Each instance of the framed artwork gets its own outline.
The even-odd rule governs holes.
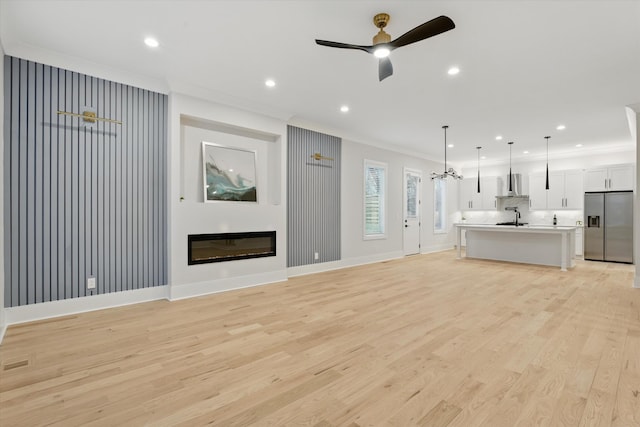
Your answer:
[[[248,202],[257,202],[256,171],[256,152],[223,146],[203,141],[204,202],[221,201]]]

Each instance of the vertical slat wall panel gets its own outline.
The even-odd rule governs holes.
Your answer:
[[[300,128],[288,126],[288,149],[287,210],[288,246],[287,265],[291,267],[338,260],[341,258],[340,201],[341,145],[340,138]],[[315,152],[332,159],[316,161],[312,157]],[[318,260],[314,259],[318,252]]]
[[[167,96],[5,55],[5,124],[3,169],[5,186],[5,305],[9,307],[163,285],[167,279],[166,165],[167,155]],[[86,127],[81,119],[58,115],[57,111],[82,112],[85,106],[95,109],[97,116],[123,121],[122,125],[100,122]],[[96,277],[98,287],[93,291],[86,288],[87,277]]]

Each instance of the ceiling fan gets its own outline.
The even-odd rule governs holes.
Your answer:
[[[361,50],[375,55],[379,60],[379,80],[381,81],[393,74],[393,68],[388,56],[392,50],[413,43],[435,36],[455,28],[454,22],[448,16],[440,16],[418,26],[392,41],[390,35],[383,30],[389,21],[390,17],[387,13],[380,13],[374,16],[373,21],[375,26],[381,30],[373,37],[373,46],[356,45],[315,39],[317,44],[330,47]]]

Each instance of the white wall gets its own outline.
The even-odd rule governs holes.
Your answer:
[[[0,165],[2,165],[3,172],[0,175],[0,202],[2,205],[2,209],[0,209],[0,341],[1,343],[6,328],[5,323],[4,292],[5,285],[4,258],[4,180],[4,158],[3,160],[5,142],[4,144],[4,51],[2,46],[2,42],[0,39],[0,59],[2,59],[2,64],[0,64],[0,141],[3,141],[0,145]],[[1,4],[0,9],[1,12]]]
[[[448,208],[452,215],[448,224],[450,232],[446,234],[434,234],[433,229],[434,218],[433,211],[434,202],[433,185],[429,174],[435,170],[439,171],[445,167],[435,162],[343,139],[342,144],[342,239],[342,256],[345,261],[380,257],[385,255],[398,257],[403,255],[403,175],[404,167],[422,171],[421,252],[424,253],[454,247],[452,225],[457,207],[457,186],[450,178],[448,189],[452,191],[447,196]],[[363,195],[364,159],[386,163],[388,167],[387,192],[387,238],[380,240],[363,240]]]
[[[169,230],[170,240],[169,258],[170,298],[175,299],[272,282],[286,279],[286,204],[284,175],[282,171],[286,159],[282,145],[286,139],[286,124],[279,120],[181,95],[172,93],[170,97],[169,113],[170,117],[170,137]],[[202,141],[257,151],[257,169],[258,203],[232,202],[203,203]],[[187,266],[187,238],[189,234],[255,231],[268,231],[275,230],[277,234],[277,256],[200,265]],[[274,173],[276,167],[280,173]]]

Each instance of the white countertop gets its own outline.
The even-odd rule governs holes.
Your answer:
[[[542,225],[522,225],[518,226],[510,225],[475,224],[474,224],[456,223],[455,226],[462,229],[473,230],[495,231],[510,232],[530,232],[549,233],[568,232],[582,227],[579,226],[564,226]]]

